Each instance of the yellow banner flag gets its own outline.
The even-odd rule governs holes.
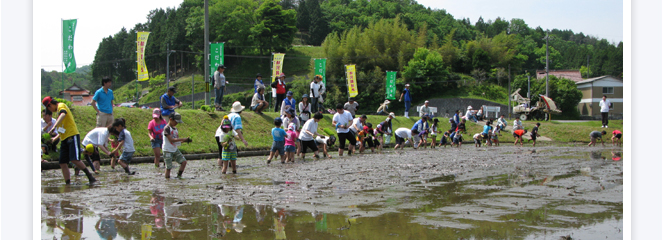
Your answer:
[[[146,45],[147,40],[150,32],[137,32],[137,70],[138,74],[137,79],[139,81],[144,81],[149,79],[149,76],[147,68],[145,64],[144,53]]]
[[[286,54],[280,53],[273,53],[273,66],[272,81],[270,82],[274,82],[278,76],[282,73],[283,62],[284,56]]]
[[[346,67],[347,84],[348,88],[349,97],[354,97],[358,95],[358,90],[357,85],[356,74],[355,65],[353,64],[351,65],[345,65]]]

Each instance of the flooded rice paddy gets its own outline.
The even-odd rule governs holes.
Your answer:
[[[104,166],[96,184],[89,186],[84,175],[72,178],[73,185],[65,185],[59,170],[42,171],[41,239],[447,239],[562,239],[567,236],[577,239],[623,239],[623,161],[621,148],[539,147],[515,147],[506,145],[496,148],[467,146],[452,149],[388,151],[382,154],[362,154],[322,160],[299,160],[294,164],[265,164],[264,157],[241,158],[238,162],[238,174],[221,174],[215,160],[189,161],[183,179],[164,179],[163,168],[156,169],[152,164],[131,165],[139,172],[136,176],[126,176],[123,172]]]

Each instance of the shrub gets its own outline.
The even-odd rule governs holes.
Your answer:
[[[212,112],[213,110],[210,105],[203,105],[199,108],[202,110],[208,112]]]

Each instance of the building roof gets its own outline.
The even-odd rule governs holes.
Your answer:
[[[551,75],[555,76],[559,78],[564,78],[569,79],[575,82],[583,81],[582,75],[579,70],[553,70],[548,72],[549,75]],[[537,69],[536,74],[537,79],[541,79],[545,78],[545,70],[538,70]]]
[[[576,82],[577,85],[594,82],[600,80],[610,78],[614,79],[620,82],[623,82],[623,80],[619,78],[608,75],[606,75],[602,76],[588,79],[582,81]]]
[[[73,85],[68,88],[64,90],[59,92],[59,93],[66,92],[70,93],[72,95],[89,95],[90,93],[90,91],[78,86],[74,83]]]

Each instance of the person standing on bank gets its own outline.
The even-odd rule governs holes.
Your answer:
[[[217,71],[214,72],[214,77],[215,99],[215,107],[216,111],[225,111],[222,107],[222,102],[227,82],[224,74],[223,73],[226,67],[223,65],[221,65],[217,67]]]
[[[295,115],[293,116],[296,116],[296,101],[293,96],[294,95],[292,91],[287,91],[286,98],[282,100],[280,111],[280,115],[283,116],[285,115],[287,109],[291,109],[295,110]]]
[[[53,127],[48,133],[50,134],[57,131],[60,135],[61,142],[59,162],[66,185],[70,184],[70,172],[67,164],[71,161],[74,164],[76,168],[82,170],[87,177],[90,183],[94,183],[96,180],[81,160],[80,162],[80,156],[82,151],[80,143],[80,136],[73,115],[69,109],[64,103],[60,103],[48,96],[41,101],[47,110],[57,114],[57,119]]]
[[[113,111],[113,106],[114,96],[113,92],[110,88],[112,84],[111,77],[106,76],[101,79],[102,87],[97,90],[94,94],[91,104],[96,112],[96,127],[106,127],[112,124],[114,120]]]
[[[323,102],[322,95],[326,90],[323,82],[322,81],[322,76],[320,75],[315,75],[313,82],[311,82],[310,86],[310,90],[311,112],[315,113],[323,111],[318,109],[319,105]]]
[[[606,95],[603,95],[602,100],[599,102],[600,110],[602,118],[602,128],[608,128],[608,117],[611,104],[612,103],[608,100],[607,99]]]
[[[271,84],[271,87],[276,89],[276,97],[275,108],[275,112],[279,112],[282,102],[285,98],[286,94],[285,75],[284,73],[281,73],[279,77],[277,77],[276,81]]]
[[[344,110],[345,110],[351,113],[352,117],[355,118],[356,111],[358,110],[358,103],[356,102],[354,97],[350,97],[348,103],[347,101],[344,105]]]
[[[170,86],[165,94],[163,94],[160,98],[160,104],[161,114],[164,118],[170,115],[175,111],[175,108],[180,107],[182,106],[182,102],[178,99],[174,97],[176,90],[174,86]]]
[[[262,75],[259,73],[257,73],[256,78],[254,82],[254,93],[256,93],[258,92],[258,88],[261,87],[265,88],[264,84],[262,80]]]
[[[403,99],[404,97],[405,103],[405,111],[404,116],[407,118],[409,118],[409,110],[411,106],[411,102],[410,89],[409,90],[410,85],[409,84],[405,84],[405,88],[402,93],[399,99],[399,101],[400,103]]]

